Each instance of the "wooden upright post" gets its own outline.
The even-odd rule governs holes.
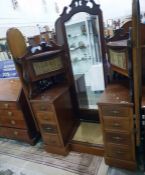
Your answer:
[[[135,112],[136,126],[136,145],[139,146],[140,144],[140,118],[141,114],[140,110],[141,104],[141,89],[142,85],[141,80],[141,68],[142,70],[141,61],[141,55],[140,38],[140,9],[139,0],[133,0],[132,7],[132,38],[133,56],[133,71],[134,89],[134,108]]]

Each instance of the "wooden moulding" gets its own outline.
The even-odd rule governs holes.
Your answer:
[[[137,165],[135,161],[128,161],[117,159],[106,157],[105,158],[105,163],[108,165],[116,167],[125,169],[134,171],[135,169],[136,171]]]
[[[89,143],[82,142],[76,141],[71,141],[70,144],[70,149],[73,151],[85,153],[91,154],[99,156],[104,156],[104,146],[102,145],[97,145]]]

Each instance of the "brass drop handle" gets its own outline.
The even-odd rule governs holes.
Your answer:
[[[10,110],[8,113],[8,116],[12,116],[13,114]]]
[[[117,136],[115,137],[111,137],[114,139],[120,141],[118,140],[122,140],[122,138]]]
[[[14,131],[14,135],[16,135],[17,137],[18,133],[17,131],[16,131]]]
[[[113,126],[116,127],[120,127],[120,124],[118,123],[114,123]]]
[[[12,125],[15,125],[16,123],[13,119],[11,122]]]
[[[5,109],[8,109],[9,105],[10,104],[4,104]]]
[[[119,111],[114,110],[113,113],[115,114],[119,114]]]
[[[114,152],[117,154],[125,154],[121,151],[119,150]]]

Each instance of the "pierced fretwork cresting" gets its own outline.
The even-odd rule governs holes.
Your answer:
[[[86,12],[86,11],[90,14],[95,15],[99,15],[101,12],[100,7],[101,6],[97,4],[93,1],[95,0],[73,0],[71,4],[67,7],[65,7],[61,15],[60,15],[62,19],[63,17],[63,21],[67,21],[68,20],[76,13],[82,12]],[[98,12],[98,14],[95,13]]]

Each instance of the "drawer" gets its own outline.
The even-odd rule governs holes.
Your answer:
[[[5,137],[6,138],[18,140],[25,141],[29,142],[30,140],[30,138],[27,130],[16,129],[12,128],[8,128],[0,127],[0,137]]]
[[[57,133],[58,131],[57,130],[57,126],[56,125],[48,124],[44,123],[46,124],[41,124],[39,125],[41,129],[42,132],[45,133]]]
[[[40,124],[46,123],[50,123],[55,124],[56,123],[55,120],[55,114],[52,112],[37,112],[36,115],[38,120]]]
[[[52,111],[53,113],[53,108],[51,104],[49,104],[46,102],[32,102],[31,105],[32,103],[32,107],[35,112],[42,111]]]
[[[18,110],[0,110],[0,114],[1,118],[14,119],[24,120],[24,117],[22,112]]]
[[[43,140],[45,143],[46,144],[48,144],[56,146],[61,146],[62,145],[60,139],[58,135],[54,134],[48,134],[44,133],[46,134],[42,134]]]
[[[108,142],[111,143],[119,144],[126,145],[131,145],[132,144],[131,135],[131,134],[120,133],[106,132],[105,133],[105,139],[108,144]]]
[[[131,150],[134,150],[128,147],[122,147],[111,144],[107,144],[109,145],[106,145],[106,148],[107,152],[105,152],[106,155],[113,158],[124,160],[133,160],[134,158],[133,151]]]
[[[118,117],[103,117],[104,127],[105,130],[109,129],[110,130],[114,130],[118,131],[119,130],[126,131],[130,132],[132,128],[131,123],[131,122],[128,118]]]
[[[20,109],[19,104],[18,106],[17,102],[0,102],[0,109],[7,109],[5,110],[14,109]]]
[[[27,129],[27,128],[26,124],[24,120],[15,119],[11,119],[2,117],[0,119],[0,126],[9,127],[18,128],[23,129]]]
[[[117,106],[113,105],[115,106],[103,106],[102,108],[102,112],[103,116],[109,116],[124,117],[129,117],[130,113],[130,108],[129,107]]]

